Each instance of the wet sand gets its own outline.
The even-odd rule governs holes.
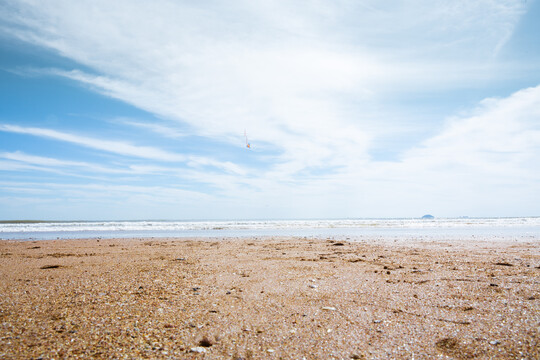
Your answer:
[[[296,238],[261,239],[112,239],[108,240],[0,241],[0,359],[55,358],[271,359],[421,359],[442,358],[465,359],[540,359],[540,248],[538,240],[456,241],[427,240],[419,241],[365,240],[358,242]]]

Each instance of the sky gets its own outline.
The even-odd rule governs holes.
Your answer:
[[[0,220],[25,219],[59,220],[214,219],[276,219],[418,217],[428,213],[438,217],[487,217],[540,216],[540,22],[540,0],[415,0],[256,1],[88,0],[0,0]]]

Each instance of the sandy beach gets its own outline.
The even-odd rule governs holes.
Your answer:
[[[301,238],[229,239],[111,239],[28,241],[0,241],[0,359],[119,358],[214,359],[410,359],[450,358],[455,359],[540,359],[540,249],[538,240],[452,241],[433,240],[411,241],[372,240],[352,241]]]

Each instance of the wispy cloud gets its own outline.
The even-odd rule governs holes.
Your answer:
[[[247,171],[240,166],[228,161],[219,161],[205,157],[191,155],[189,156],[165,151],[155,147],[139,146],[119,141],[106,140],[71,134],[50,129],[16,126],[18,125],[0,124],[0,131],[16,133],[48,138],[111,153],[137,158],[147,159],[164,162],[180,162],[184,163],[188,166],[198,168],[208,166],[220,169],[230,173],[243,174]],[[3,156],[11,159],[33,163],[53,165],[64,165],[89,166],[91,165],[78,162],[72,162],[34,156],[19,154],[4,154]],[[105,168],[101,167],[99,170],[103,171]],[[94,169],[98,169],[97,165]]]
[[[82,136],[49,129],[30,127],[23,127],[16,125],[4,124],[0,124],[0,131],[16,133],[37,136],[71,143],[90,148],[107,152],[123,155],[141,158],[163,161],[182,162],[187,160],[184,155],[167,152],[157,148],[145,146],[136,146],[125,142],[105,140]]]
[[[51,168],[76,168],[88,171],[104,173],[119,174],[126,173],[127,171],[114,168],[108,168],[100,165],[92,164],[86,162],[62,160],[53,158],[26,154],[19,151],[15,152],[7,153],[0,153],[0,159],[5,159],[15,161],[20,163],[40,166],[40,170],[44,167]]]
[[[159,124],[153,123],[143,122],[124,118],[114,120],[123,124],[150,131],[157,134],[169,138],[176,139],[183,138],[189,135],[184,132],[179,130],[171,126],[167,126]]]

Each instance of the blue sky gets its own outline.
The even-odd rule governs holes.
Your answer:
[[[437,216],[539,216],[540,212],[540,52],[540,1],[339,1],[150,1],[2,1],[0,8],[0,219],[206,219],[416,217],[429,212]],[[244,130],[252,146],[246,149]]]

